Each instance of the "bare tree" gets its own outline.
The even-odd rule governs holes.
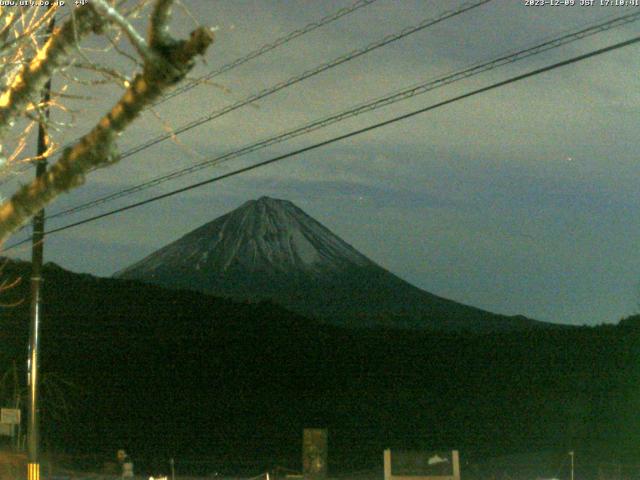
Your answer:
[[[74,8],[42,43],[47,24],[58,8],[10,7],[0,6],[0,80],[5,80],[0,95],[0,164],[10,165],[18,160],[33,125],[44,122],[44,109],[50,107],[63,108],[64,92],[55,93],[47,105],[41,101],[40,95],[44,86],[55,72],[68,76],[71,68],[87,69],[122,86],[124,92],[109,111],[86,134],[62,151],[57,161],[49,167],[45,175],[20,188],[0,206],[0,243],[60,194],[83,184],[88,171],[111,165],[120,159],[116,139],[143,111],[172,87],[185,78],[194,65],[195,57],[204,54],[213,39],[212,29],[198,26],[187,39],[176,39],[169,32],[173,0],[155,0],[150,7],[146,38],[139,33],[132,19],[145,10],[148,1],[91,0],[85,5]],[[99,66],[81,47],[90,34],[101,35],[114,51],[127,57],[138,65],[136,75],[130,76],[116,69]],[[128,52],[119,47],[114,35],[126,38],[130,47]],[[56,148],[52,142],[44,156],[49,157]],[[54,124],[47,122],[50,128],[55,128]]]

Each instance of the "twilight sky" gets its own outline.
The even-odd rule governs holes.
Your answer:
[[[242,175],[47,237],[44,258],[72,270],[107,276],[250,199],[265,195],[289,199],[374,261],[424,290],[497,313],[520,314],[546,321],[573,324],[613,322],[636,311],[640,298],[640,256],[636,248],[640,234],[640,164],[637,160],[640,107],[640,46],[636,44],[577,64],[558,69]],[[526,6],[524,0],[497,0],[346,63],[179,136],[177,142],[165,141],[108,169],[93,172],[86,185],[56,201],[46,212],[51,213],[226,152],[388,93],[509,53],[605,19],[636,11],[639,7],[579,6]],[[202,85],[157,107],[155,114],[148,113],[121,138],[123,151],[172,127],[176,127],[390,34],[463,4],[458,1],[380,0],[216,78],[215,85]],[[96,208],[50,221],[46,227],[53,228],[302,147],[570,57],[639,35],[639,21],[453,84]],[[175,11],[175,31],[186,32],[197,22],[218,27],[216,42],[193,75],[203,74],[353,2],[346,0],[182,0],[191,15]],[[65,138],[84,133],[117,97],[117,88],[70,87],[95,97],[77,105],[76,127]],[[0,188],[7,197],[17,183],[34,175],[32,171]],[[27,245],[10,254],[28,259]]]

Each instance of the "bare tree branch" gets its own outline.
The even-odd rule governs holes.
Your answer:
[[[118,26],[127,36],[139,55],[146,61],[158,61],[156,54],[150,49],[145,40],[130,23],[127,19],[118,12],[115,8],[110,6],[103,0],[93,0],[93,8],[111,23]]]
[[[132,81],[121,98],[93,129],[84,136],[73,146],[66,149],[59,160],[49,168],[45,175],[22,187],[7,201],[0,206],[0,243],[57,196],[84,183],[86,174],[94,169],[109,166],[120,159],[115,140],[139,115],[146,107],[152,104],[169,88],[184,79],[194,65],[195,57],[204,53],[213,40],[213,31],[206,28],[195,29],[188,40],[176,40],[169,35],[168,26],[172,0],[157,0],[150,22],[148,43],[143,44],[152,52],[145,58],[143,70]],[[37,91],[30,84],[43,84],[68,47],[65,41],[73,41],[74,32],[65,25],[45,46],[42,52],[27,69],[21,72],[19,81],[14,82],[5,101],[7,111],[0,118],[0,130],[3,120],[20,111],[14,104],[22,102],[22,107],[27,106],[22,96],[28,97],[27,92]],[[111,20],[117,27],[127,30],[130,26],[126,19],[100,11],[102,0],[94,0],[103,19]],[[76,21],[76,28],[84,33],[92,28],[91,24],[97,20],[87,13]],[[0,116],[2,112],[3,95],[0,99]],[[52,54],[58,56],[52,61],[48,56]]]
[[[10,32],[13,27],[14,22],[23,17],[18,14],[14,14],[13,17],[10,17],[9,21],[0,34],[0,52],[11,47],[34,34],[41,26],[53,17],[58,7],[54,7],[47,10],[45,14],[38,18],[34,17],[25,30],[20,35],[16,35],[11,41],[7,41],[6,35]]]
[[[93,9],[84,7],[79,9],[75,16],[75,22],[68,21],[60,28],[56,30],[48,41],[38,52],[35,58],[28,63],[23,65],[6,90],[0,96],[0,140],[14,123],[15,119],[28,105],[34,95],[41,90],[48,79],[62,64],[78,36],[82,36],[99,27],[102,22]]]
[[[169,22],[173,0],[157,0],[153,10],[149,27],[149,42],[153,48],[169,45],[173,40],[170,35],[169,30]]]

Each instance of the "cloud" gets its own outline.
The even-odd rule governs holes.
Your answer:
[[[636,214],[638,166],[636,129],[640,102],[637,75],[640,57],[633,46],[470,98],[303,155],[61,234],[47,245],[48,258],[77,270],[109,274],[251,198],[266,194],[289,198],[362,251],[396,273],[437,294],[499,312],[520,313],[544,319],[574,323],[614,321],[636,303],[633,296],[639,264],[633,240],[640,234],[640,217]],[[179,136],[181,145],[168,141],[91,175],[86,185],[58,201],[52,212],[263,139],[368,100],[538,42],[629,10],[598,8],[525,8],[521,2],[492,2],[487,5],[336,68]],[[379,1],[214,80],[225,88],[204,85],[157,107],[156,114],[148,113],[121,140],[122,151],[163,132],[210,113],[269,86],[463,2]],[[177,188],[418,109],[506,78],[635,36],[636,26],[631,24],[405,101],[115,202],[104,209]],[[349,3],[338,1],[307,2],[304,8],[290,8],[287,2],[236,0],[229,2],[194,0],[187,6],[202,23],[220,26],[216,43],[194,75],[213,69]],[[88,103],[82,101],[77,130],[69,132],[69,138],[83,132],[119,93],[114,89]],[[188,32],[192,21],[178,12],[173,27]]]

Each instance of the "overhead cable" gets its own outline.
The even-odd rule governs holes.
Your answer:
[[[604,31],[639,20],[640,12],[636,12],[583,28],[580,30],[559,36],[523,50],[516,51],[436,78],[361,104],[341,112],[312,122],[305,125],[248,145],[238,149],[155,177],[140,183],[49,215],[46,219],[52,219],[77,213],[138,192],[221,163],[323,128],[336,123],[404,100],[505,65],[510,64]]]
[[[378,129],[395,123],[483,93],[569,65],[640,42],[640,35],[629,40],[621,42],[605,47],[519,75],[471,91],[411,112],[338,136],[289,152],[255,164],[248,166],[202,181],[131,204],[63,226],[46,231],[45,236],[73,228],[166,198],[210,184],[290,158],[352,137]],[[27,238],[8,247],[4,250],[5,252],[31,240]]]
[[[229,71],[294,40],[319,28],[329,24],[343,17],[375,2],[379,0],[359,0],[349,6],[341,8],[317,21],[308,24],[256,49],[251,52],[228,63],[208,73],[197,79],[193,80],[169,93],[158,100],[153,105],[155,106],[192,89],[198,85]],[[76,139],[61,146],[56,150],[60,151],[76,143],[79,139]],[[22,173],[31,168],[32,164],[28,164],[23,168],[19,169],[18,173]],[[63,18],[71,14],[68,12],[61,17]],[[0,181],[0,185],[6,183],[6,181]]]
[[[209,114],[192,121],[138,145],[122,153],[120,158],[126,158],[166,140],[174,137],[255,102],[317,75],[378,49],[451,18],[488,3],[493,0],[478,0],[474,2],[464,4],[457,9],[445,11],[436,17],[425,19],[416,25],[405,28],[394,34],[388,35],[379,40],[340,56],[326,63],[322,64],[258,92]]]

